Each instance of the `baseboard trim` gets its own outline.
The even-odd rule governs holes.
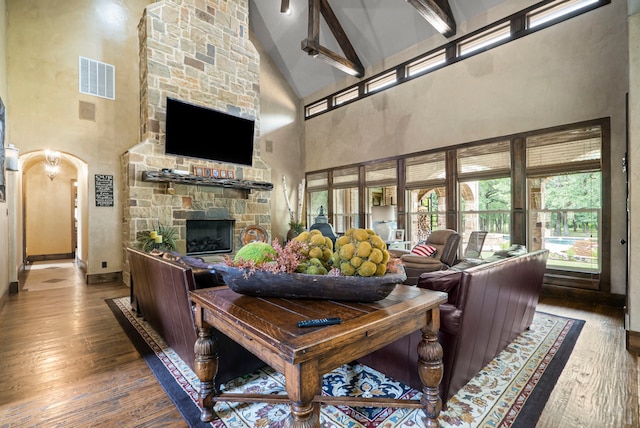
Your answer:
[[[17,281],[13,281],[9,283],[9,294],[17,294],[19,291],[19,282]]]
[[[626,349],[631,352],[633,352],[637,355],[640,355],[640,332],[631,331],[626,329]]]
[[[1,295],[0,296],[0,311],[1,313],[4,307],[7,303],[9,298],[9,291],[8,289]]]
[[[623,308],[626,303],[624,295],[605,293],[598,291],[589,290],[558,286],[547,284],[543,284],[541,294],[541,296],[584,301],[589,302],[595,302],[611,306]]]
[[[74,259],[75,256],[74,253],[62,253],[60,254],[55,254],[35,255],[31,255],[27,256],[27,262],[30,263],[40,261],[62,260],[67,259]]]
[[[86,281],[87,285],[94,284],[106,283],[111,282],[122,282],[122,272],[121,271],[117,272],[105,273],[98,274],[94,274],[86,275]]]

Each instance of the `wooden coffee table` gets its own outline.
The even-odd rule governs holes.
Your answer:
[[[199,401],[202,409],[201,419],[208,422],[214,418],[213,405],[218,401],[243,402],[291,403],[291,412],[288,422],[289,427],[319,427],[320,403],[356,406],[423,408],[425,427],[437,427],[442,404],[437,390],[443,374],[442,349],[437,340],[440,318],[439,305],[447,301],[447,294],[399,284],[386,299],[372,303],[251,297],[235,293],[225,286],[199,290],[189,293],[194,304],[198,336],[195,346],[195,371],[201,382]],[[421,401],[384,398],[330,397],[321,395],[322,378],[325,373],[370,353],[418,329],[422,329],[422,339],[418,347],[419,363],[417,369],[424,386]],[[218,354],[224,359],[224,349],[216,349],[217,341],[211,336],[211,326],[216,328],[253,353],[274,369],[285,375],[287,395],[247,394],[219,393],[214,386],[218,365]],[[342,324],[307,328],[299,328],[296,323],[302,319],[341,317]]]

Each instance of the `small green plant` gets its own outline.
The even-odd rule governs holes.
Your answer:
[[[290,229],[294,231],[298,234],[302,233],[304,231],[304,227],[302,223],[294,221],[290,221],[289,223]]]
[[[177,229],[171,226],[162,225],[159,221],[154,231],[146,231],[139,233],[137,238],[138,246],[141,250],[148,252],[154,249],[158,249],[166,251],[171,250],[176,250],[175,241],[177,237]]]

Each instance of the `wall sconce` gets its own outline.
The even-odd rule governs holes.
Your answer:
[[[19,171],[19,150],[10,143],[5,149],[6,169],[9,171]]]
[[[50,180],[52,180],[59,174],[60,153],[55,151],[45,150],[45,171]]]

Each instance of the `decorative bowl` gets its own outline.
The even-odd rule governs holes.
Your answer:
[[[298,273],[273,273],[266,271],[256,270],[250,273],[248,269],[233,267],[223,264],[210,265],[210,268],[220,273],[228,287],[238,293],[258,297],[290,298],[336,300],[366,302],[371,302],[384,299],[395,289],[396,285],[407,279],[404,271],[400,273],[389,273],[382,276],[363,277],[355,276],[343,276],[313,275]]]

